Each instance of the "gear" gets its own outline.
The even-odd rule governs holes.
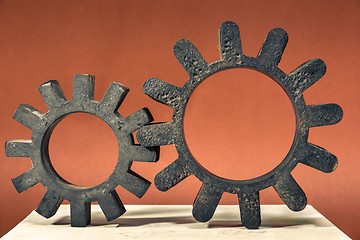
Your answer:
[[[166,191],[180,182],[190,175],[194,175],[202,182],[202,186],[193,204],[193,215],[196,220],[203,222],[209,221],[212,217],[223,193],[226,192],[238,195],[241,220],[244,226],[251,229],[258,228],[261,222],[259,191],[272,186],[287,206],[294,211],[299,211],[305,208],[307,201],[305,194],[290,173],[299,162],[324,172],[332,172],[337,167],[337,157],[325,150],[308,142],[309,128],[314,127],[335,124],[341,120],[343,113],[341,107],[335,104],[313,105],[306,105],[302,93],[325,74],[326,67],[323,61],[319,59],[313,59],[305,63],[289,74],[285,74],[278,66],[288,39],[287,34],[284,30],[278,28],[270,31],[257,57],[248,57],[243,54],[238,26],[232,22],[226,22],[221,25],[219,35],[221,60],[209,65],[190,41],[186,40],[179,40],[174,47],[174,52],[178,60],[188,73],[190,77],[183,87],[178,87],[155,78],[150,79],[144,83],[144,92],[152,98],[174,109],[173,117],[171,122],[152,124],[144,127],[138,131],[137,138],[141,144],[148,147],[175,144],[179,158],[155,176],[155,185],[159,190]],[[287,94],[293,106],[296,118],[296,131],[292,145],[287,155],[277,167],[262,176],[245,180],[232,180],[219,177],[211,173],[199,164],[189,150],[184,135],[183,122],[186,105],[193,91],[208,77],[213,74],[231,68],[249,68],[264,73],[280,85]]]
[[[119,185],[123,187],[138,197],[143,197],[151,183],[130,170],[132,161],[153,162],[158,161],[158,147],[147,148],[135,144],[132,133],[153,120],[149,110],[144,108],[125,118],[120,115],[117,111],[129,90],[119,83],[112,83],[100,102],[94,100],[94,76],[85,74],[78,74],[74,76],[73,97],[71,101],[67,101],[60,86],[56,80],[46,82],[39,87],[39,91],[48,107],[49,111],[44,114],[28,105],[20,105],[14,115],[14,119],[32,130],[32,140],[13,140],[6,142],[6,155],[12,157],[31,157],[33,168],[12,180],[17,191],[21,192],[39,183],[46,187],[47,191],[36,210],[41,215],[48,218],[54,215],[64,199],[70,201],[71,217],[71,226],[83,227],[90,223],[91,213],[90,207],[92,202],[97,201],[101,207],[108,221],[115,219],[125,213],[125,209],[115,189]],[[96,186],[88,187],[82,187],[74,185],[66,181],[56,172],[51,163],[48,149],[50,136],[58,123],[67,115],[78,112],[88,113],[97,116],[109,125],[116,135],[120,152],[116,166],[111,175],[103,182]]]

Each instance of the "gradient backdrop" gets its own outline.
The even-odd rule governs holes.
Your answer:
[[[279,67],[287,74],[308,59],[319,58],[324,60],[328,69],[326,75],[303,94],[307,104],[338,103],[344,110],[344,120],[338,125],[311,129],[309,141],[323,147],[338,156],[339,166],[335,172],[326,174],[302,165],[293,170],[294,176],[307,195],[308,202],[351,237],[360,239],[357,219],[360,218],[359,188],[360,152],[359,148],[360,118],[359,78],[360,70],[358,59],[360,52],[360,1],[354,1],[183,1],[39,1],[1,0],[0,5],[0,142],[12,139],[30,139],[31,131],[13,120],[12,116],[19,104],[27,103],[45,112],[46,108],[37,89],[40,84],[51,79],[58,79],[66,95],[71,100],[72,78],[74,73],[90,73],[96,75],[95,98],[100,100],[111,81],[118,81],[132,89],[119,111],[124,117],[143,107],[148,107],[157,121],[170,121],[172,114],[171,109],[150,99],[142,91],[142,83],[150,77],[156,77],[181,87],[189,77],[173,55],[173,44],[181,38],[192,40],[209,64],[219,59],[218,44],[218,29],[221,23],[227,20],[235,21],[240,27],[244,55],[256,56],[267,34],[272,28],[280,27],[286,30],[289,36],[289,41]],[[197,89],[189,102],[185,120],[185,133],[190,148],[201,164],[214,173],[232,179],[245,179],[263,174],[279,164],[289,149],[294,135],[295,121],[291,104],[284,92],[273,80],[258,72],[236,69],[213,75]],[[95,117],[84,114],[74,114],[63,120],[56,128],[50,142],[50,154],[55,169],[66,179],[76,184],[87,186],[96,184],[107,178],[115,165],[118,152],[115,137],[107,125]],[[0,153],[0,235],[4,234],[17,224],[37,206],[45,191],[40,184],[21,194],[16,192],[10,180],[32,167],[29,158],[7,158],[2,147]],[[192,204],[201,184],[195,177],[190,177],[167,192],[159,192],[153,184],[144,197],[140,200],[119,187],[118,192],[125,204]],[[159,163],[135,163],[132,169],[151,181],[158,172],[176,159],[177,155],[173,146],[163,146]],[[281,204],[282,202],[273,189],[261,191],[261,204]],[[237,204],[236,195],[224,194],[221,204]]]

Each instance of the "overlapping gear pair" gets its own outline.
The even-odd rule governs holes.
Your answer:
[[[341,107],[336,104],[306,105],[302,93],[325,74],[326,66],[320,58],[307,61],[289,74],[284,73],[278,66],[288,39],[286,32],[281,29],[274,29],[270,31],[257,57],[249,57],[243,54],[238,25],[232,22],[226,22],[221,25],[219,35],[221,60],[211,64],[207,63],[193,44],[187,40],[179,40],[174,47],[174,54],[190,76],[184,87],[178,87],[156,78],[149,79],[144,85],[144,92],[155,100],[172,108],[174,112],[172,122],[148,124],[153,121],[148,109],[144,108],[127,117],[121,116],[117,110],[128,92],[127,88],[119,83],[112,83],[100,102],[94,99],[94,76],[80,73],[74,77],[72,100],[68,102],[57,81],[50,81],[40,85],[39,90],[48,108],[48,112],[42,113],[28,105],[20,105],[13,118],[33,131],[31,140],[11,140],[6,143],[6,155],[13,157],[31,157],[33,168],[12,180],[19,193],[41,182],[48,190],[35,211],[47,218],[54,215],[63,200],[70,200],[71,225],[81,227],[90,224],[91,202],[98,202],[108,221],[112,220],[122,215],[126,210],[115,190],[120,185],[138,197],[142,197],[150,186],[149,182],[131,170],[132,161],[155,162],[159,159],[159,146],[163,145],[174,144],[178,153],[178,158],[155,177],[155,186],[162,191],[166,191],[193,174],[203,183],[193,205],[193,217],[200,222],[210,221],[223,193],[238,194],[241,222],[246,228],[253,229],[258,228],[261,222],[259,191],[272,186],[287,206],[294,211],[299,211],[306,207],[307,201],[305,194],[290,173],[299,162],[327,173],[334,171],[337,166],[337,157],[320,147],[308,142],[309,128],[334,124],[341,120],[343,115]],[[264,175],[249,180],[231,180],[218,177],[202,167],[190,152],[184,137],[183,122],[186,105],[193,91],[207,78],[214,73],[231,68],[248,68],[264,73],[280,85],[287,94],[293,106],[296,119],[296,131],[292,146],[287,155],[277,167]],[[53,130],[60,121],[68,115],[78,111],[95,115],[107,123],[115,133],[121,150],[116,167],[108,179],[95,187],[80,187],[66,181],[56,172],[51,164],[48,151],[49,140]],[[134,144],[134,131],[138,131],[137,138],[140,144]]]

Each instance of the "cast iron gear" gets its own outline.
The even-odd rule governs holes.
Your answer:
[[[132,161],[153,162],[158,161],[158,147],[146,148],[140,145],[135,144],[132,133],[153,120],[149,110],[144,108],[125,118],[120,115],[117,111],[129,90],[119,83],[113,82],[100,102],[94,100],[94,76],[86,74],[76,74],[74,78],[72,100],[68,101],[65,97],[61,88],[56,80],[48,81],[40,86],[39,90],[48,108],[48,112],[42,113],[29,105],[20,105],[13,116],[18,122],[32,130],[32,140],[11,140],[6,143],[6,155],[12,157],[31,157],[33,167],[28,171],[12,180],[17,191],[21,192],[39,183],[46,187],[47,191],[36,210],[41,215],[48,218],[54,215],[63,200],[69,200],[71,212],[71,226],[83,227],[89,224],[91,216],[91,202],[98,202],[108,221],[115,219],[125,213],[125,209],[115,189],[119,185],[123,187],[138,197],[142,197],[150,186],[150,182],[130,170]],[[68,115],[77,112],[87,113],[97,116],[109,125],[115,134],[118,142],[119,154],[117,163],[111,175],[103,182],[98,185],[90,187],[80,187],[68,182],[57,173],[51,163],[48,150],[49,140],[53,130],[60,121]]]
[[[335,124],[342,119],[343,112],[340,106],[335,104],[313,105],[306,105],[303,96],[303,92],[320,79],[325,73],[326,67],[323,61],[319,59],[309,60],[288,75],[277,67],[288,40],[287,34],[284,30],[277,28],[270,31],[257,57],[248,57],[243,54],[238,26],[232,22],[226,22],[221,25],[219,33],[220,43],[220,60],[209,65],[190,41],[186,40],[179,40],[174,47],[175,55],[190,77],[183,87],[178,87],[153,77],[144,83],[144,92],[155,100],[174,108],[172,122],[153,124],[144,127],[138,131],[137,138],[142,145],[148,147],[175,144],[179,158],[155,176],[155,185],[159,190],[166,191],[177,184],[190,175],[194,175],[202,182],[202,186],[193,204],[193,216],[197,221],[205,222],[211,219],[222,195],[225,192],[237,194],[239,202],[241,221],[246,228],[258,228],[261,222],[259,191],[272,186],[287,206],[294,211],[300,211],[306,206],[307,200],[303,191],[290,173],[299,162],[324,172],[333,172],[337,166],[337,157],[324,149],[308,142],[309,128],[314,127]],[[235,180],[225,179],[213,174],[199,164],[189,150],[184,135],[183,122],[186,105],[193,91],[208,77],[213,74],[231,68],[249,68],[263,73],[270,77],[283,88],[292,103],[296,118],[296,131],[291,148],[286,156],[279,165],[269,172],[261,176],[245,180]]]

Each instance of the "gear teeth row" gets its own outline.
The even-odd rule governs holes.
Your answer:
[[[238,26],[232,22],[226,22],[221,25],[219,32],[220,60],[211,64],[207,63],[193,43],[185,39],[176,42],[174,49],[175,56],[190,77],[182,88],[156,78],[151,78],[144,83],[144,92],[153,99],[172,108],[174,112],[171,122],[149,124],[153,119],[148,109],[144,108],[125,118],[118,113],[118,109],[130,90],[120,83],[112,82],[101,101],[94,100],[94,76],[85,74],[75,74],[71,101],[67,100],[58,82],[54,79],[43,84],[38,88],[49,112],[43,113],[29,105],[20,105],[13,116],[15,120],[33,131],[31,140],[11,140],[6,143],[6,154],[10,157],[31,157],[33,168],[12,180],[17,191],[22,192],[39,183],[48,189],[35,211],[47,218],[54,215],[63,200],[70,200],[71,226],[87,226],[91,221],[91,202],[98,202],[108,221],[115,219],[125,213],[125,208],[115,190],[119,185],[138,197],[143,197],[151,183],[134,172],[130,168],[133,161],[148,162],[156,162],[159,157],[159,146],[174,144],[178,153],[178,158],[155,176],[155,186],[162,191],[167,191],[189,176],[194,175],[201,181],[202,185],[193,204],[193,217],[200,222],[210,221],[224,192],[237,194],[242,224],[247,228],[252,229],[258,228],[261,223],[260,204],[260,191],[272,186],[288,208],[294,211],[299,211],[305,208],[307,201],[306,195],[291,174],[297,163],[301,163],[328,174],[336,169],[338,161],[335,155],[320,147],[308,142],[309,128],[330,125],[340,122],[344,113],[338,104],[307,105],[302,94],[326,73],[326,65],[320,58],[307,61],[289,74],[284,73],[278,66],[288,41],[288,35],[283,29],[275,28],[269,32],[256,58],[244,55]],[[201,166],[191,153],[185,141],[183,123],[186,105],[193,91],[206,79],[214,73],[232,68],[249,68],[266,74],[282,87],[292,103],[296,118],[296,131],[292,146],[287,155],[277,167],[262,176],[245,180],[230,180],[216,176]],[[121,150],[116,167],[110,177],[99,185],[92,187],[78,187],[61,178],[52,167],[48,151],[49,140],[53,130],[60,121],[68,115],[77,112],[83,112],[97,116],[108,124],[116,135]],[[139,145],[134,143],[133,133],[137,131]]]
[[[130,168],[133,161],[146,162],[157,162],[159,155],[159,147],[144,147],[134,143],[133,133],[152,121],[153,119],[148,109],[144,108],[125,118],[120,115],[117,111],[129,91],[127,87],[115,82],[111,84],[100,102],[94,100],[94,88],[95,80],[94,76],[86,74],[76,74],[74,78],[72,97],[71,101],[67,100],[58,82],[54,80],[46,82],[39,87],[40,93],[48,108],[48,112],[42,113],[29,105],[20,105],[13,116],[15,120],[32,130],[32,140],[10,140],[5,145],[7,157],[31,157],[33,168],[12,180],[17,191],[22,192],[39,183],[45,186],[47,190],[36,210],[41,215],[48,218],[54,215],[62,202],[66,200],[70,201],[71,217],[71,225],[77,227],[83,227],[91,223],[91,202],[98,202],[108,222],[115,219],[126,212],[125,208],[115,189],[117,186],[121,186],[139,198],[143,196],[149,187],[151,183],[134,172]],[[97,116],[109,125],[115,133],[121,153],[118,158],[117,164],[112,174],[101,184],[91,187],[80,187],[70,183],[60,177],[51,164],[48,149],[49,140],[53,130],[60,121],[67,115],[78,112],[88,113]]]
[[[153,124],[145,126],[138,131],[137,138],[142,145],[149,147],[175,144],[179,158],[155,176],[155,186],[162,191],[167,191],[192,174],[196,176],[203,184],[193,204],[193,215],[196,220],[203,222],[209,221],[212,217],[223,193],[226,192],[238,195],[241,220],[244,226],[251,229],[258,228],[261,223],[259,191],[272,186],[287,206],[294,211],[299,211],[305,208],[307,202],[306,195],[290,173],[299,162],[326,173],[334,171],[337,166],[337,157],[322,148],[308,142],[309,128],[336,124],[342,119],[343,111],[338,104],[306,105],[302,94],[326,73],[326,65],[321,59],[314,59],[307,61],[289,74],[285,74],[278,66],[288,41],[288,35],[283,29],[277,28],[269,32],[256,58],[249,57],[243,54],[239,28],[234,22],[226,22],[221,25],[219,32],[220,60],[211,64],[207,63],[195,46],[188,40],[180,40],[175,44],[174,49],[175,56],[188,74],[189,78],[183,87],[178,87],[159,79],[152,78],[144,83],[144,92],[153,99],[174,109],[173,117],[171,122]],[[249,68],[263,73],[270,77],[282,87],[289,97],[294,109],[296,118],[296,132],[291,149],[283,161],[275,168],[264,175],[252,179],[235,181],[221,178],[211,173],[201,166],[191,153],[186,143],[184,135],[183,122],[186,105],[193,91],[209,76],[223,70],[232,68]]]

